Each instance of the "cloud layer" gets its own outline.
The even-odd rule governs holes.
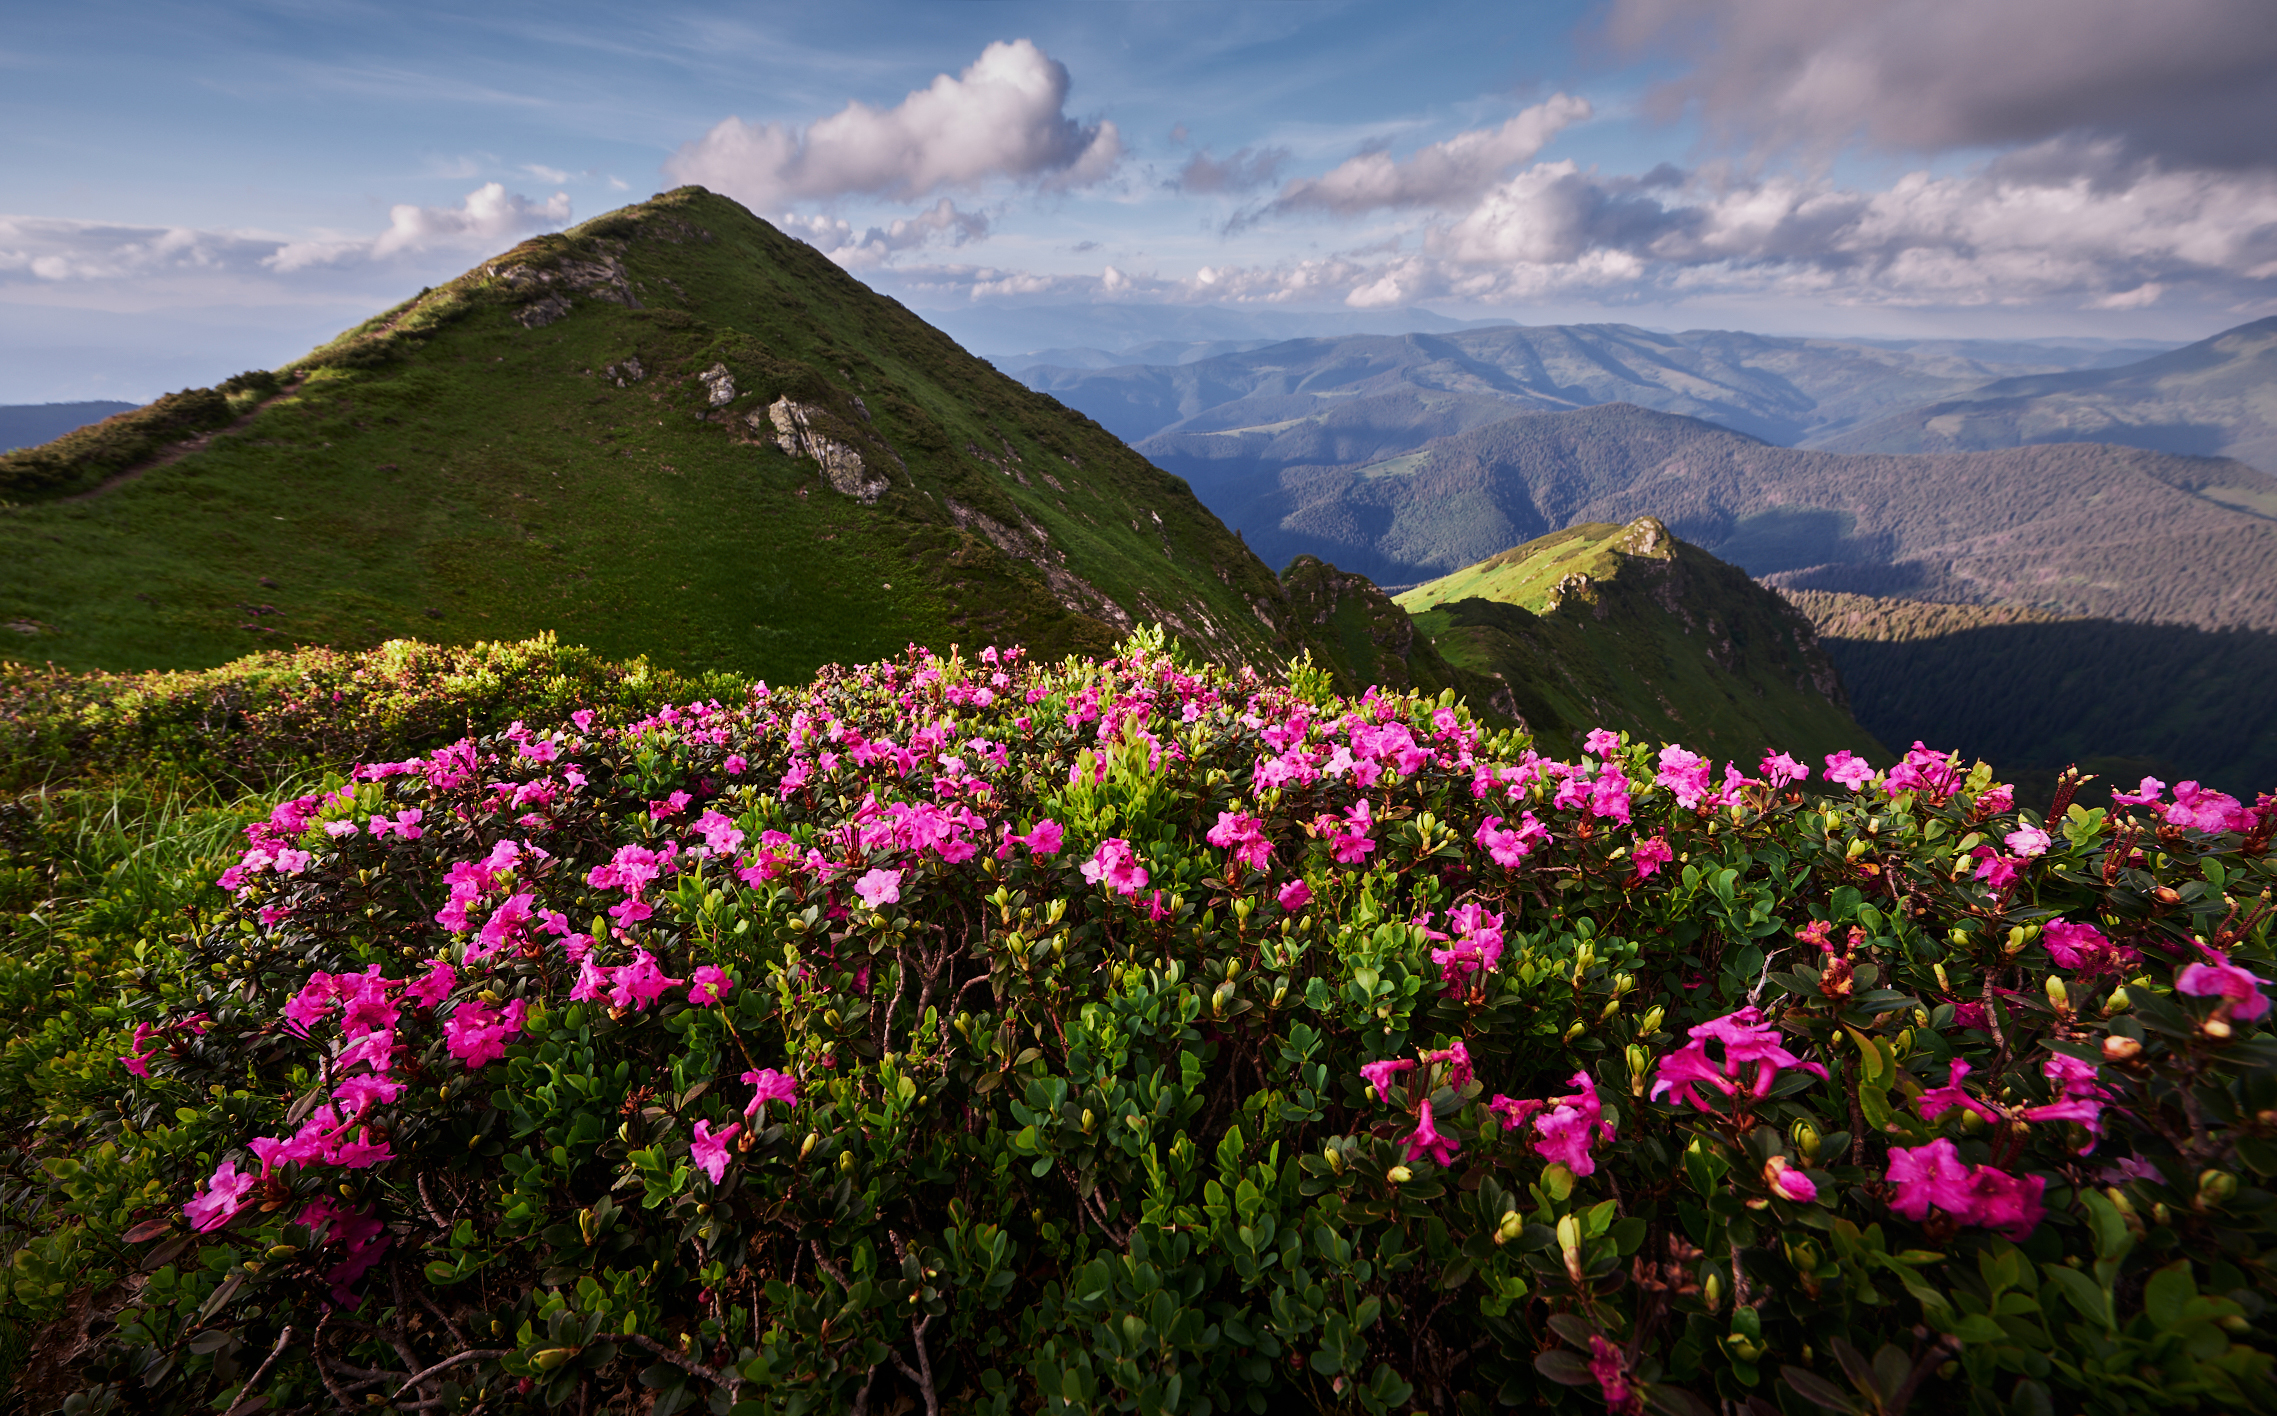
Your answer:
[[[1513,168],[1533,158],[1561,130],[1592,115],[1587,100],[1560,93],[1545,102],[1524,109],[1498,128],[1471,130],[1397,160],[1381,150],[1352,157],[1319,178],[1290,181],[1267,210],[1271,213],[1315,211],[1347,217],[1387,208],[1446,208],[1474,203]]]
[[[2123,138],[2130,151],[2184,165],[2277,167],[2277,14],[2261,0],[1839,0],[1617,0],[1606,24],[1611,40],[1630,51],[1663,50],[1690,68],[1656,95],[1664,114],[1693,104],[1725,134],[1770,145],[1829,151],[1858,138],[1888,150],[1923,152],[2032,143],[2066,133]]]
[[[802,130],[780,123],[752,124],[732,116],[674,154],[664,168],[677,182],[702,184],[762,211],[775,212],[798,202],[862,195],[909,201],[999,178],[1062,187],[1086,186],[1108,175],[1123,155],[1117,129],[1109,121],[1085,125],[1065,113],[1071,82],[1066,67],[1025,39],[993,43],[959,76],[942,75],[889,110],[856,102]]]

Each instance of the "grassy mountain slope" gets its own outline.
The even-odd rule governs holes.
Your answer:
[[[1275,656],[1285,648],[1267,624],[1281,595],[1269,572],[1189,492],[1094,425],[971,358],[945,336],[725,198],[689,187],[517,248],[346,333],[267,386],[237,388],[220,413],[201,407],[200,440],[133,469],[34,449],[0,458],[0,481],[20,504],[0,515],[0,609],[16,656],[90,668],[196,668],[284,642],[359,647],[402,635],[456,642],[555,633],[613,658],[644,654],[666,669],[724,668],[785,678],[926,643],[1024,640],[1043,652],[1104,648],[1128,624],[1155,619],[1216,657]],[[795,411],[793,456],[778,446],[782,410]]]
[[[1789,591],[1788,597],[1817,627],[1820,643],[1841,673],[1860,721],[1885,742],[1902,744],[1920,739],[1986,758],[2010,773],[2051,772],[2073,762],[2125,786],[2148,773],[2170,782],[2195,778],[2236,794],[2266,790],[2277,774],[2277,636],[2255,629],[2206,630],[2055,616],[2013,607],[1930,604],[1846,594]]]
[[[1584,523],[1530,542],[1396,597],[1455,668],[1501,680],[1509,695],[1507,708],[1551,743],[1601,725],[1753,766],[1767,748],[1788,750],[1808,761],[1843,747],[1876,755],[1881,751],[1849,713],[1840,681],[1803,615],[1740,571],[1677,539],[1649,516],[1624,525]]]
[[[2127,445],[2174,453],[2232,458],[2277,475],[2277,316],[2228,330],[2210,339],[2117,368],[2007,378],[1810,441],[1810,445],[1850,452],[1941,452],[2081,441]],[[2248,502],[2265,514],[2277,514],[2277,501]]]
[[[1930,456],[1846,455],[1776,447],[1707,423],[1620,404],[1564,413],[1520,415],[1373,466],[1288,471],[1202,492],[1269,559],[1307,550],[1396,586],[1447,573],[1515,542],[1573,524],[1660,516],[1679,536],[1751,571],[1800,588],[1903,594],[1925,599],[2017,603],[2117,619],[2277,628],[2277,521],[2215,499],[2227,487],[2277,499],[2277,481],[2238,463],[2082,443]]]

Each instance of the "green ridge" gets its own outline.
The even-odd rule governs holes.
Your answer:
[[[242,377],[197,404],[200,436],[159,463],[121,471],[121,449],[148,451],[134,413],[89,436],[0,459],[0,492],[22,503],[0,514],[0,609],[9,656],[84,669],[198,668],[263,648],[318,643],[351,650],[410,635],[454,644],[543,634],[678,671],[720,668],[785,679],[926,644],[1024,641],[1040,652],[1104,651],[1129,624],[1156,620],[1212,658],[1271,660],[1295,647],[1273,630],[1282,595],[1270,572],[1187,490],[1089,420],[995,372],[909,312],[723,197],[687,187],[561,233],[537,238],[340,336],[270,382]],[[833,480],[813,457],[785,454],[768,408],[784,397],[806,406],[814,433],[862,459]]]
[[[1495,706],[1521,720],[1549,745],[1600,725],[1654,741],[1673,741],[1751,770],[1766,750],[1785,750],[1815,767],[1824,754],[1844,748],[1881,758],[1884,750],[1852,719],[1840,680],[1804,616],[1740,571],[1677,539],[1658,520],[1645,516],[1625,525],[1585,523],[1539,538],[1396,597],[1455,670],[1499,681]]]

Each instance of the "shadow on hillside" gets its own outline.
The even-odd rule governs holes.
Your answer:
[[[2166,780],[2195,779],[2242,796],[2277,788],[2277,633],[2247,629],[2212,630],[2080,619],[2056,623],[1990,626],[1908,643],[1825,638],[1862,726],[1896,750],[1917,740],[1984,758],[2008,770],[2049,769],[2092,759],[2125,759],[2165,765]]]

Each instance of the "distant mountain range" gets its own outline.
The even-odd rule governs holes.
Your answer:
[[[132,409],[138,405],[117,401],[87,401],[20,405],[0,405],[0,452],[43,444],[77,428]]]
[[[2167,345],[2115,348],[2105,341],[1851,341],[1776,337],[1725,331],[1656,332],[1625,324],[1519,326],[1295,339],[1245,350],[1171,344],[1129,348],[1116,367],[1101,362],[1118,356],[1091,346],[1049,350],[1029,361],[998,359],[1026,382],[1085,412],[1156,459],[1241,457],[1276,465],[1333,464],[1396,454],[1429,439],[1526,411],[1561,411],[1619,401],[1705,419],[1781,445],[1806,444],[2012,375],[2085,369],[2142,357]]]
[[[2198,343],[2118,367],[2004,378],[1956,395],[1884,416],[1818,441],[1816,445],[1839,451],[1942,452],[2082,441],[2125,445],[2178,454],[2232,457],[2277,474],[2277,316],[2235,328]],[[2256,508],[2277,515],[2277,504]]]
[[[1925,600],[2011,602],[2118,619],[2277,628],[2277,520],[2250,509],[2277,498],[2277,480],[2237,462],[2081,443],[1937,455],[1849,455],[1774,446],[1702,421],[1617,403],[1573,412],[1517,415],[1371,464],[1257,470],[1239,460],[1172,463],[1269,563],[1313,553],[1395,587],[1430,579],[1566,525],[1659,516],[1680,536],[1757,575],[1799,588],[1902,595]]]

